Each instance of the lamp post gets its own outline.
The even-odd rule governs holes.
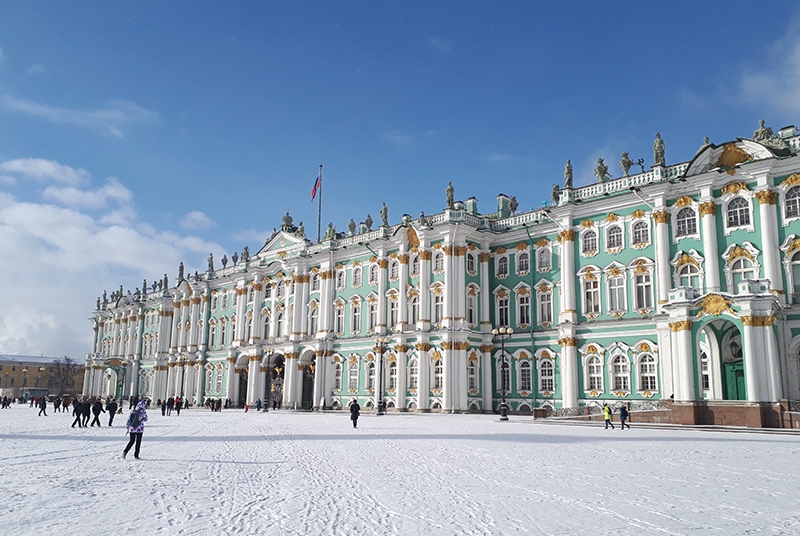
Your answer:
[[[494,337],[500,340],[501,344],[502,363],[501,366],[501,380],[500,378],[501,387],[502,401],[500,407],[500,421],[507,421],[508,419],[507,413],[508,407],[506,400],[507,387],[506,382],[506,377],[508,373],[508,368],[507,357],[504,348],[504,344],[505,340],[509,339],[513,333],[513,328],[502,327],[491,330]]]
[[[379,395],[377,405],[377,415],[384,415],[386,405],[383,398],[384,394],[383,384],[384,386],[383,375],[383,356],[386,351],[388,346],[392,341],[392,339],[385,337],[380,337],[376,339],[376,345],[374,349],[379,355],[379,364],[378,369],[379,379],[379,384],[377,387],[379,390]]]

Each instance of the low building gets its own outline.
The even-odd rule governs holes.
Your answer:
[[[0,355],[0,396],[7,396],[13,398],[25,398],[38,396],[43,394],[50,395],[80,395],[83,388],[84,364],[72,361],[68,362],[62,357],[29,356],[15,355]]]
[[[174,286],[165,279],[132,292],[104,294],[92,315],[94,342],[86,361],[85,394],[184,396],[193,404],[217,397],[241,404],[280,399],[284,407],[345,407],[353,398],[366,408],[385,402],[390,411],[496,411],[504,401],[513,412],[579,413],[606,403],[628,403],[635,409],[663,408],[674,422],[780,426],[790,400],[799,400],[800,306],[800,139],[792,126],[774,133],[762,123],[751,138],[704,144],[689,160],[666,166],[663,140],[656,136],[653,167],[629,175],[632,162],[624,153],[621,176],[613,179],[602,159],[598,161],[596,184],[574,188],[568,160],[564,187],[554,186],[552,205],[519,214],[515,198],[499,194],[495,212],[480,214],[474,198],[456,202],[452,185],[447,188],[443,213],[389,223],[385,206],[376,230],[369,219],[341,234],[330,225],[323,239],[314,244],[286,213],[280,230],[253,256],[246,250],[221,266],[210,257],[207,272],[184,276],[182,267]]]

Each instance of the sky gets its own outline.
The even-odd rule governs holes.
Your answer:
[[[346,412],[251,411],[190,409],[164,417],[154,406],[147,413],[139,459],[121,457],[128,440],[124,433],[129,404],[108,428],[108,414],[100,414],[101,427],[71,428],[72,415],[47,409],[47,417],[25,404],[2,410],[3,425],[0,429],[0,462],[2,468],[0,512],[4,533],[49,536],[80,536],[97,533],[198,536],[281,535],[512,535],[592,536],[797,535],[800,520],[797,484],[800,474],[798,436],[772,429],[769,433],[694,430],[689,427],[652,427],[632,422],[630,430],[608,429],[600,422],[588,426],[559,424],[513,415],[504,423],[494,415],[464,415],[393,413],[380,417],[363,411],[354,430]]]
[[[91,325],[88,320],[103,290],[132,289],[167,274],[174,281],[180,261],[192,272],[204,269],[209,252],[218,259],[246,246],[257,252],[287,210],[316,239],[317,205],[309,196],[321,163],[323,167],[323,231],[329,221],[342,231],[350,220],[378,219],[382,201],[388,204],[391,225],[405,214],[442,212],[448,180],[454,184],[456,200],[476,196],[480,213],[494,213],[498,193],[517,196],[521,210],[539,206],[562,179],[565,159],[573,161],[576,186],[593,183],[595,161],[602,156],[617,177],[621,151],[652,165],[652,143],[657,131],[665,139],[667,164],[690,160],[707,135],[714,144],[752,135],[761,118],[774,130],[800,122],[800,10],[793,1],[775,0],[766,10],[750,2],[577,3],[440,1],[310,2],[139,2],[133,3],[0,1],[0,353],[83,357],[90,351]]]

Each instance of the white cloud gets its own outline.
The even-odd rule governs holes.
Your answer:
[[[39,64],[36,64],[32,65],[26,70],[27,74],[32,75],[37,75],[44,74],[48,71],[47,70],[43,65]]]
[[[4,109],[34,116],[59,124],[71,124],[97,131],[108,133],[116,137],[124,137],[124,127],[133,124],[154,124],[160,121],[160,115],[156,112],[148,110],[130,101],[117,99],[106,102],[106,107],[89,110],[77,110],[48,105],[16,98],[6,94],[0,99],[0,103]]]
[[[119,180],[111,178],[98,190],[84,191],[74,185],[47,188],[43,201],[22,200],[0,190],[0,250],[4,253],[0,266],[0,281],[14,282],[3,287],[0,311],[0,353],[66,355],[80,359],[90,351],[92,332],[87,318],[95,306],[95,299],[105,290],[118,289],[121,283],[132,291],[143,280],[161,279],[166,271],[173,280],[178,264],[183,261],[189,274],[204,267],[208,252],[220,257],[224,248],[195,236],[159,231],[150,223],[138,221],[132,207],[133,195]],[[88,215],[85,210],[102,209],[112,203],[114,209],[99,216]],[[54,170],[74,169],[51,161]],[[7,166],[5,161],[0,167],[29,170],[24,166]]]
[[[52,201],[61,205],[76,208],[102,208],[106,206],[109,200],[113,200],[119,203],[129,203],[132,199],[132,193],[116,179],[112,177],[108,179],[106,185],[98,190],[92,191],[86,191],[73,187],[48,186],[44,191],[42,195],[44,200]]]
[[[431,48],[441,53],[448,53],[452,50],[453,46],[452,42],[447,40],[435,37],[433,37],[428,40]]]
[[[186,214],[180,225],[184,228],[189,229],[205,230],[216,226],[217,224],[201,211],[193,211]]]
[[[398,129],[396,130],[388,130],[383,133],[383,138],[398,147],[410,147],[418,144],[414,136],[405,130]]]
[[[740,84],[738,97],[742,102],[763,108],[765,105],[780,113],[793,114],[800,112],[800,95],[797,90],[800,79],[800,44],[796,37],[800,27],[800,22],[796,21],[790,24],[786,34],[773,43],[766,57],[759,62],[758,66],[746,68],[742,74]]]
[[[91,174],[87,171],[80,168],[76,169],[69,166],[62,165],[55,161],[38,158],[26,158],[11,160],[0,163],[0,172],[8,174],[31,178],[40,182],[48,181],[52,181],[73,186],[77,186],[88,182],[91,178]]]

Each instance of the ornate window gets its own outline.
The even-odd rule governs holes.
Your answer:
[[[505,255],[501,257],[497,258],[497,265],[496,276],[502,278],[506,277],[508,274],[508,259]]]
[[[358,391],[358,376],[359,368],[357,360],[352,360],[349,367],[348,388],[351,391]]]
[[[263,319],[263,337],[266,341],[270,336],[270,316],[269,312],[265,310],[266,311],[262,311]]]
[[[735,259],[731,264],[730,271],[732,276],[733,288],[731,290],[735,292],[739,282],[746,280],[758,279],[753,263],[749,259],[743,258]]]
[[[209,323],[209,348],[215,348],[217,339],[217,326],[216,322],[212,319]]]
[[[372,332],[376,329],[377,321],[377,301],[370,301],[368,304],[368,331]]]
[[[517,324],[520,326],[527,326],[531,324],[530,292],[526,287],[522,287],[516,292],[517,304]]]
[[[392,260],[389,266],[389,278],[392,280],[397,280],[399,277],[399,262],[396,260]]]
[[[217,365],[216,374],[216,392],[221,394],[223,386],[223,378],[224,372],[221,364]]]
[[[318,330],[318,326],[319,310],[316,302],[312,302],[310,305],[309,317],[308,322],[308,335],[314,337]]]
[[[697,221],[695,209],[688,207],[684,207],[677,213],[676,220],[676,236],[681,237],[693,235],[697,234]]]
[[[379,273],[379,266],[376,264],[372,264],[369,269],[369,285],[373,285],[378,283]]]
[[[785,214],[787,218],[800,217],[800,186],[794,186],[787,191],[785,197]]]
[[[225,347],[227,343],[227,327],[224,316],[220,323],[220,336],[219,347]]]
[[[476,273],[476,256],[472,253],[467,253],[466,260],[466,266],[467,272],[473,275]]]
[[[619,225],[615,225],[608,228],[606,234],[606,246],[608,249],[621,248],[623,247],[623,238],[622,229]]]
[[[509,299],[507,294],[503,293],[502,295],[498,294],[497,301],[497,325],[502,326],[510,326],[509,309]]]
[[[418,276],[420,273],[420,260],[419,256],[415,255],[412,260],[411,265],[411,271],[410,271],[412,276]]]
[[[650,240],[649,233],[649,226],[648,222],[639,220],[634,223],[632,229],[632,246],[642,246],[648,244]]]
[[[393,329],[397,324],[398,320],[398,309],[399,305],[396,295],[391,295],[389,302],[389,311],[388,326]]]
[[[596,355],[592,355],[587,359],[586,363],[587,383],[586,381],[587,390],[603,392],[603,368],[601,359]]]
[[[583,314],[587,316],[596,316],[600,314],[601,308],[600,294],[598,277],[592,267],[586,267],[579,274],[581,279],[582,287]]]
[[[397,389],[397,363],[393,361],[388,364],[388,389],[393,390]]]
[[[313,273],[311,276],[311,280],[310,291],[312,292],[321,290],[320,289],[320,277],[319,273]]]
[[[228,292],[224,292],[222,296],[222,302],[221,307],[223,311],[228,309],[228,303],[229,301]]]
[[[625,293],[625,274],[619,270],[612,270],[607,276],[608,304],[608,312],[621,312],[627,309],[626,305],[627,305]]]
[[[276,322],[276,338],[280,338],[283,337],[284,329],[284,316],[283,312],[279,312],[276,317],[275,324]]]
[[[581,252],[586,255],[595,253],[598,251],[597,240],[597,233],[593,230],[588,230],[583,233],[581,243]]]
[[[550,360],[544,360],[540,362],[539,371],[539,390],[543,392],[551,392],[555,391],[555,382],[553,362]]]
[[[355,266],[352,273],[353,285],[354,287],[358,287],[361,286],[362,282],[362,270],[360,266]]]
[[[280,299],[284,298],[285,290],[285,281],[282,279],[278,281],[276,289],[276,297]]]
[[[238,301],[239,293],[237,288],[235,288],[231,290],[232,300],[232,305],[234,309],[238,307]]]
[[[477,390],[478,382],[478,363],[477,359],[470,359],[468,362],[468,389],[473,390]]]
[[[419,320],[419,298],[417,295],[413,295],[409,301],[409,322],[414,326]]]
[[[617,355],[612,360],[612,375],[613,389],[616,391],[630,391],[630,384],[629,363],[627,358],[622,355]]]
[[[537,294],[538,304],[538,323],[541,324],[549,325],[553,323],[553,310],[552,289],[551,289],[543,285],[538,288]]]
[[[433,324],[441,324],[443,320],[443,314],[444,296],[442,292],[434,292],[433,299]]]
[[[345,281],[346,277],[345,271],[341,270],[336,273],[337,286],[337,290],[343,290],[345,287]]]
[[[335,324],[334,328],[336,335],[341,336],[344,332],[344,315],[345,311],[344,308],[344,304],[336,304],[335,315]]]
[[[537,253],[537,269],[541,272],[550,271],[552,267],[552,258],[551,251],[549,247],[544,247],[539,249]]]
[[[444,271],[444,254],[441,252],[436,252],[433,257],[433,269],[434,273],[440,273]]]
[[[795,299],[792,303],[796,303],[796,298],[800,293],[800,251],[796,251],[791,258],[791,272],[792,292]]]
[[[638,382],[640,391],[656,391],[658,387],[657,383],[656,362],[654,357],[650,354],[642,354],[639,359],[639,377]],[[703,363],[702,356],[704,352],[701,356],[701,369],[705,364],[705,383],[708,379],[707,369],[708,365],[707,357],[705,363]],[[703,390],[708,390],[707,384],[703,388]]]
[[[367,390],[372,391],[375,389],[376,369],[374,361],[367,364],[367,387],[366,385]]]
[[[264,284],[265,292],[265,299],[271,299],[272,295],[272,286],[271,282],[267,281],[266,280]]]
[[[477,294],[471,286],[467,291],[466,302],[466,315],[467,325],[472,326],[477,325],[478,319],[477,313],[478,309],[478,305]]]
[[[433,364],[433,381],[433,389],[443,389],[443,365],[441,359],[436,359]]]
[[[634,275],[635,295],[635,309],[649,309],[653,307],[652,288],[652,278],[649,272],[639,273]]]
[[[530,361],[525,360],[520,363],[519,374],[520,372],[519,385],[519,391],[528,391],[528,392],[532,390],[532,379],[531,366]]]
[[[516,255],[517,265],[517,273],[523,275],[528,273],[530,268],[530,264],[529,255],[527,252],[520,252]]]
[[[251,284],[248,289],[248,303],[254,302],[253,301],[255,292],[253,287]]]
[[[248,316],[247,318],[246,316],[245,331],[245,339],[246,341],[251,339],[253,334],[252,326],[253,320],[252,316]]]
[[[691,287],[701,291],[700,276],[700,270],[696,265],[687,263],[680,267],[678,271],[679,286],[684,287]]]
[[[419,377],[418,368],[418,363],[416,358],[412,358],[408,364],[408,390],[414,390],[418,389],[418,381]]]
[[[334,384],[333,388],[335,392],[341,390],[342,382],[342,366],[341,362],[336,361],[334,365]]]
[[[360,302],[356,299],[351,302],[351,332],[356,333],[360,332],[361,324],[361,306]]]
[[[750,218],[749,203],[743,197],[735,197],[727,204],[727,227],[730,228],[745,226],[750,225]]]

